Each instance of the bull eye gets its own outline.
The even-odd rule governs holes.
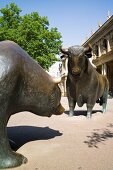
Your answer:
[[[69,60],[71,57],[70,53],[68,56]]]
[[[71,64],[72,62],[72,57],[70,56],[69,55],[68,59]]]

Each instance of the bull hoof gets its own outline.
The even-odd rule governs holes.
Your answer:
[[[87,117],[87,119],[91,119],[92,116],[88,114]]]
[[[7,153],[9,154],[3,157],[2,156],[1,154],[0,159],[0,169],[9,168],[15,167],[19,166],[28,162],[27,157],[26,159],[23,155],[13,152],[9,153]]]
[[[91,116],[87,116],[87,119],[91,119]]]
[[[102,113],[106,113],[106,109],[102,109]]]
[[[73,113],[69,113],[69,117],[72,117],[74,114]]]

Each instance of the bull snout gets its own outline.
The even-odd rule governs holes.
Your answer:
[[[64,113],[65,110],[61,104],[57,107],[57,108],[54,114],[55,115],[62,115],[60,114]]]
[[[72,68],[72,74],[77,75],[79,75],[81,73],[81,69],[78,67],[76,68]]]

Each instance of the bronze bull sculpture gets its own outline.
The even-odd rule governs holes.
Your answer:
[[[12,151],[9,142],[6,129],[7,123],[11,115],[16,114],[14,113],[25,111],[29,111],[33,113],[41,116],[45,116],[49,117],[53,114],[58,115],[62,114],[64,112],[64,108],[60,105],[61,94],[60,90],[58,86],[58,82],[55,82],[55,80],[39,66],[39,64],[30,57],[20,46],[15,43],[11,41],[2,41],[4,42],[0,42],[0,169],[5,168],[15,167],[27,162],[27,158],[26,158],[22,155]]]
[[[61,58],[66,57],[68,57],[68,72],[66,86],[67,90],[67,94],[69,106],[69,115],[72,116],[74,115],[74,110],[76,103],[77,103],[79,107],[82,107],[84,103],[86,103],[87,109],[87,117],[90,118],[92,113],[92,110],[96,102],[100,103],[101,106],[102,104],[103,110],[104,113],[106,110],[107,98],[109,86],[108,80],[107,80],[106,76],[99,74],[96,70],[91,64],[88,58],[89,58],[93,55],[91,53],[92,49],[90,45],[86,48],[85,48],[81,46],[74,46],[70,47],[67,49],[61,49],[61,51],[63,54],[61,57]]]

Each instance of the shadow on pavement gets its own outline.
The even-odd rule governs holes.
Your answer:
[[[72,116],[81,116],[79,115],[87,116],[87,111],[85,110],[76,110],[78,111],[74,111],[74,115]],[[93,109],[92,114],[95,114],[97,112],[101,112],[102,114],[102,111],[100,110],[94,110]],[[65,111],[64,113],[68,115],[69,115],[69,111]]]
[[[94,129],[94,133],[93,131],[92,134],[86,137],[89,138],[85,141],[83,142],[88,145],[88,147],[92,148],[91,147],[99,148],[98,145],[99,143],[106,144],[104,142],[109,139],[113,138],[113,132],[111,130],[107,129]]]
[[[59,130],[54,130],[48,127],[41,127],[25,126],[16,126],[12,127],[7,127],[8,135],[10,144],[12,149],[16,151],[17,150],[23,145],[28,142],[38,140],[47,140],[53,138],[57,136],[61,136],[63,134],[58,131]]]

